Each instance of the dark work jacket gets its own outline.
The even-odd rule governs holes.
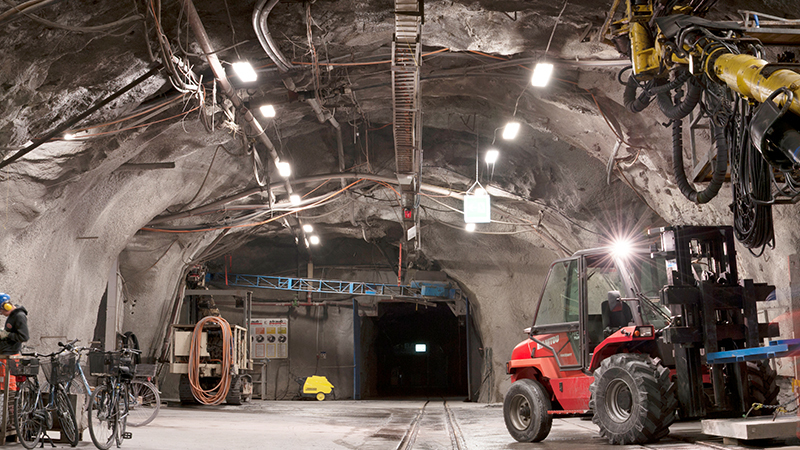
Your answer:
[[[27,310],[23,307],[16,307],[7,318],[4,329],[10,334],[5,338],[0,340],[0,354],[5,355],[11,355],[20,353],[22,344],[29,339],[29,332],[27,322]]]

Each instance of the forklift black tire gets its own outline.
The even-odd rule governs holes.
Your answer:
[[[537,442],[545,439],[551,430],[553,417],[547,413],[551,408],[550,396],[545,389],[538,381],[530,379],[520,379],[512,384],[505,396],[503,408],[504,419],[507,428],[512,437],[519,442]]]
[[[594,372],[594,380],[590,387],[591,398],[589,407],[593,412],[593,421],[600,429],[601,436],[607,438],[611,444],[641,444],[658,441],[669,433],[668,427],[674,422],[677,403],[674,384],[671,380],[669,370],[646,355],[626,353],[613,355],[602,361],[601,366]]]
[[[746,403],[747,409],[754,403],[759,403],[763,405],[778,405],[779,387],[776,380],[777,375],[768,362],[764,361],[746,361],[747,373],[747,384],[750,390]],[[750,411],[750,415],[773,415],[774,409],[762,409]]]

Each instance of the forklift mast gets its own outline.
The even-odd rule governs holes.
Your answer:
[[[704,378],[706,364],[705,355],[712,352],[758,347],[761,339],[778,335],[777,327],[759,326],[757,319],[757,302],[764,301],[775,288],[767,284],[738,279],[733,228],[728,226],[675,226],[648,230],[649,236],[660,235],[659,241],[652,250],[652,255],[665,257],[668,283],[660,292],[660,301],[672,312],[673,323],[663,331],[663,340],[673,346],[677,379],[677,394],[683,418],[704,417],[714,413],[734,410],[747,411],[746,398],[747,386],[746,367],[744,363],[719,364],[711,366],[710,376]]]

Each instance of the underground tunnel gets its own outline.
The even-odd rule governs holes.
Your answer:
[[[25,307],[30,332],[21,352],[50,353],[67,341],[93,350],[81,358],[91,384],[102,383],[108,367],[89,367],[128,344],[140,350],[138,373],[159,390],[160,417],[121,441],[135,448],[168,448],[169,430],[186,430],[186,442],[251,449],[267,439],[288,447],[383,448],[494,448],[544,440],[558,445],[699,443],[701,421],[745,415],[758,403],[773,411],[790,405],[796,365],[800,275],[798,207],[800,196],[800,78],[797,67],[800,6],[789,0],[494,1],[490,0],[130,0],[3,0],[0,4],[0,290],[16,318]],[[240,430],[235,443],[206,436],[211,412]],[[78,410],[73,412],[82,434],[76,446],[96,445]],[[615,252],[624,237],[637,243],[629,260]],[[750,441],[705,428],[721,443]]]

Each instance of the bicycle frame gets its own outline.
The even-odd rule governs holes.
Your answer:
[[[43,393],[37,376],[25,376],[17,377],[21,382],[21,391],[28,393],[19,395],[26,395],[35,392],[35,397],[23,411],[31,416],[21,419],[22,408],[17,408],[16,424],[19,428],[20,421],[26,423],[37,423],[35,435],[21,437],[20,440],[27,449],[29,445],[35,446],[43,436],[52,444],[52,440],[46,431],[53,427],[53,416],[57,415],[61,424],[61,435],[73,446],[77,445],[79,432],[74,410],[70,403],[65,390],[66,383],[60,380],[59,370],[63,367],[60,362],[58,356],[67,351],[67,346],[60,343],[61,350],[48,354],[31,353],[24,356],[32,356],[37,359],[48,358],[50,362],[49,385],[49,398],[46,406],[43,399]]]

